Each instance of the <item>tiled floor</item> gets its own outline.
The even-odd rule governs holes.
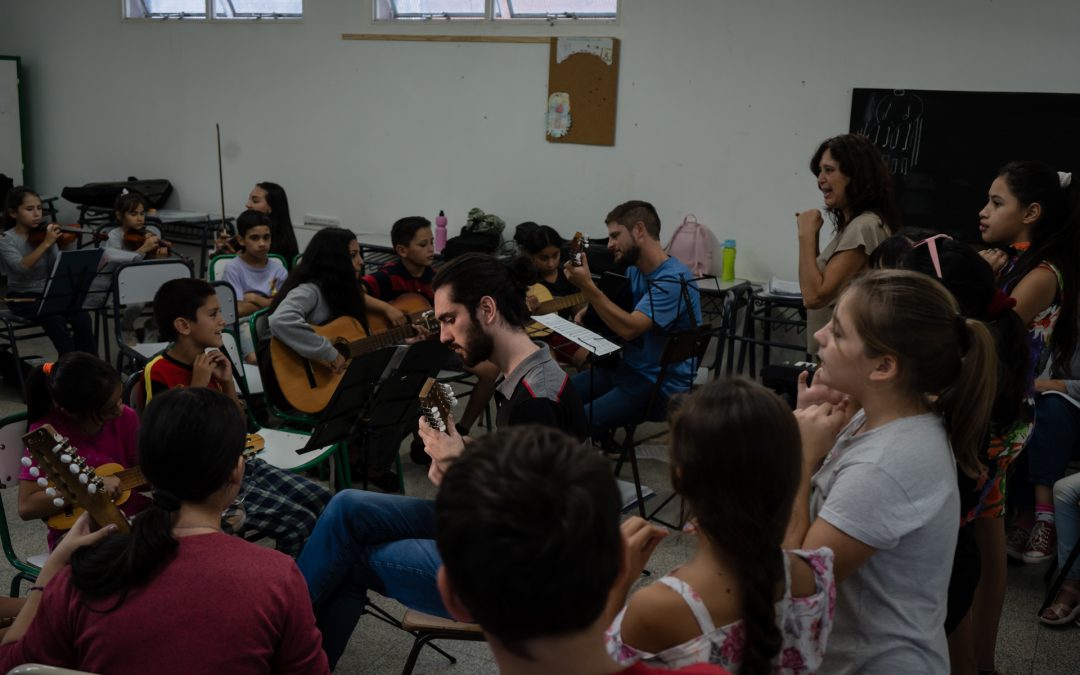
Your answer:
[[[1042,601],[1044,566],[1010,567],[1007,598],[998,641],[998,669],[1009,675],[1028,673],[1042,675],[1074,675],[1080,672],[1080,628],[1050,629],[1038,624],[1035,614]],[[411,636],[372,617],[364,616],[337,670],[342,673],[400,673],[412,644]],[[454,666],[430,649],[423,649],[415,673],[462,674],[497,673],[488,647],[482,643],[449,642],[441,645],[459,660]],[[17,519],[15,490],[3,490],[0,494],[10,527],[15,550],[24,556],[44,551],[44,526],[37,521],[25,523]],[[673,533],[660,544],[650,564],[650,569],[661,573],[687,559],[692,551],[693,537]],[[406,449],[404,461],[407,493],[428,498],[435,493],[424,470],[408,461]],[[643,481],[664,496],[668,489],[667,466],[661,461],[647,460],[641,462]],[[0,417],[24,409],[13,387],[0,385]],[[377,597],[376,602],[393,615],[402,616],[403,608],[395,602]],[[0,565],[0,588],[6,589],[12,577],[10,565]],[[47,343],[30,345],[26,353],[52,353]]]

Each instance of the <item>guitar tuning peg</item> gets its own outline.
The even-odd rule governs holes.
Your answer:
[[[57,497],[53,499],[53,505],[59,508],[63,507],[65,504],[64,499],[60,497]]]
[[[87,485],[87,491],[90,495],[94,495],[98,492],[98,487],[96,483],[92,482]]]
[[[62,454],[60,457],[60,461],[65,464],[69,464],[73,461],[71,455],[67,454]]]
[[[73,463],[69,465],[69,468],[72,474],[78,474],[82,471],[79,465]]]
[[[53,454],[57,454],[61,452],[64,448],[64,444],[61,442],[53,446],[52,450]]]
[[[47,487],[48,485],[48,480],[44,477],[39,477],[36,482],[41,487]]]
[[[89,483],[89,479],[86,473],[80,473],[78,479],[81,484],[86,485]]]
[[[27,456],[25,456],[20,459],[22,466],[26,467],[30,467],[33,463],[31,458]]]
[[[37,478],[40,474],[40,470],[35,466],[31,466],[28,471],[28,473],[32,476],[30,477]]]
[[[50,497],[53,497],[57,496],[57,492],[55,488],[51,487],[47,487],[45,491],[45,494]]]

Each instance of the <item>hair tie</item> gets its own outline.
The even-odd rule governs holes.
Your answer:
[[[959,342],[962,353],[966,353],[970,349],[970,344],[967,326],[967,319],[961,314],[957,313],[955,320]]]
[[[52,370],[55,362],[44,362],[41,367],[43,373],[47,376],[51,375]]]
[[[1072,176],[1071,172],[1058,172],[1059,181],[1061,188],[1066,189],[1071,185]]]
[[[1016,299],[1007,294],[998,287],[995,291],[987,307],[986,312],[989,319],[996,319],[1004,312],[1013,309],[1016,305]]]
[[[158,507],[168,512],[176,511],[180,509],[180,501],[175,495],[168,491],[160,489],[155,489],[153,493],[153,505]]]

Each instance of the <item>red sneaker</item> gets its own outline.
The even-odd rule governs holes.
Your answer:
[[[1056,531],[1053,523],[1041,520],[1037,520],[1032,530],[1022,557],[1023,561],[1030,564],[1042,563],[1055,557],[1056,553]]]

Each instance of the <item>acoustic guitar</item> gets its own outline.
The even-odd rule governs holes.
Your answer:
[[[93,473],[100,478],[114,476],[120,479],[121,495],[111,502],[118,506],[127,502],[132,490],[149,484],[139,467],[125,468],[117,463],[107,463],[93,468]],[[50,528],[63,531],[69,530],[86,509],[73,500],[66,500],[63,510],[45,520]],[[248,434],[243,455],[247,460],[264,450],[265,444],[263,437],[257,434]],[[71,448],[69,454],[74,462],[84,461],[75,448]],[[24,457],[23,462],[29,466],[30,459]],[[35,467],[31,467],[31,475],[35,472]],[[50,480],[49,484],[55,488],[54,482]]]
[[[543,283],[535,283],[528,288],[526,294],[537,299],[540,304],[531,315],[541,315],[559,312],[582,304],[587,301],[584,293],[580,292],[555,298]],[[580,267],[582,263],[582,256],[587,245],[587,240],[581,232],[576,232],[567,249],[570,263],[574,266]],[[542,338],[550,334],[552,330],[538,322],[534,322],[526,328],[528,334],[533,337]]]
[[[368,324],[373,333],[369,334],[354,317],[340,317],[320,326],[311,326],[314,332],[330,341],[337,350],[347,359],[398,344],[418,333],[417,326],[422,327],[429,332],[438,333],[438,326],[433,311],[427,300],[418,294],[408,292],[389,303],[407,315],[409,321],[406,325],[390,328],[382,316],[367,314]],[[309,414],[319,413],[328,405],[344,373],[334,373],[322,362],[314,362],[301,356],[277,338],[272,338],[270,346],[271,364],[282,394],[288,403],[298,411]]]

